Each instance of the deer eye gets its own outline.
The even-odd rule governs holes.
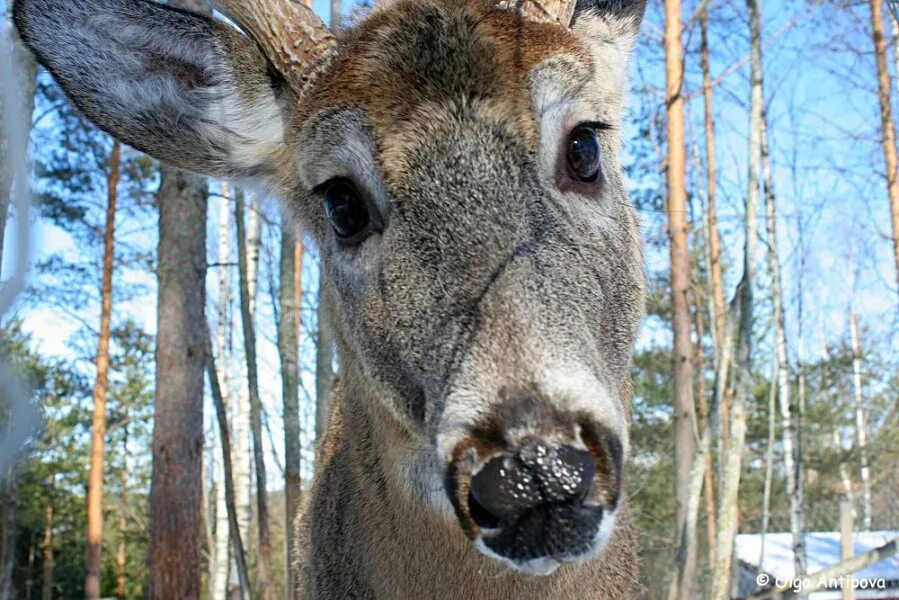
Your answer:
[[[574,128],[569,135],[567,145],[567,158],[569,174],[575,179],[587,183],[597,180],[600,170],[600,151],[596,128],[590,125],[583,124]]]
[[[367,232],[370,221],[369,212],[365,201],[360,195],[351,181],[341,178],[335,178],[324,183],[320,188],[324,203],[325,212],[337,237],[344,243],[356,243],[362,241],[363,235]]]

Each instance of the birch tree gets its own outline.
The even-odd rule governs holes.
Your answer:
[[[227,420],[227,409],[219,382],[211,341],[208,330],[206,336],[206,353],[207,357],[206,374],[209,380],[218,426],[221,449],[223,470],[222,483],[225,490],[225,500],[228,523],[229,536],[233,545],[233,559],[235,566],[233,571],[238,582],[236,589],[229,589],[229,594],[239,600],[245,600],[249,598],[249,583],[243,542],[240,531],[236,506],[232,464],[230,458],[232,454],[231,438]]]
[[[107,197],[106,220],[104,232],[104,250],[101,280],[101,308],[95,383],[93,394],[93,405],[90,466],[87,495],[87,554],[85,596],[89,599],[99,598],[101,592],[100,583],[103,518],[103,490],[106,426],[106,403],[109,363],[109,348],[112,305],[117,189],[120,173],[121,145],[114,141],[110,155],[107,179]]]
[[[245,358],[250,406],[250,419],[253,444],[253,462],[255,470],[258,537],[257,585],[261,600],[269,600],[272,595],[270,576],[271,572],[271,553],[264,445],[262,434],[262,409],[259,395],[254,316],[260,233],[258,206],[254,200],[250,207],[249,235],[245,237],[244,212],[244,200],[242,194],[237,194],[235,214],[238,245],[238,261],[240,277],[240,306],[244,340]],[[252,291],[249,284],[251,277],[254,282]]]
[[[734,541],[738,524],[738,508],[739,488],[746,431],[746,402],[750,389],[753,307],[753,292],[755,269],[756,220],[760,188],[759,174],[760,170],[763,98],[762,89],[761,30],[761,0],[747,0],[750,29],[750,86],[749,157],[748,187],[745,205],[745,230],[743,260],[743,274],[731,304],[734,313],[730,319],[737,325],[734,383],[734,394],[729,414],[730,432],[722,459],[723,475],[719,497],[717,559],[712,571],[711,598],[721,600],[728,598]]]
[[[770,502],[773,479],[773,469],[776,435],[776,407],[778,387],[775,383],[778,379],[779,360],[776,354],[773,359],[769,389],[769,398],[767,414],[768,418],[768,433],[766,450],[761,525],[761,539],[758,565],[762,566],[764,559],[766,538],[770,520]]]
[[[217,371],[222,393],[224,406],[229,406],[231,401],[230,362],[230,285],[229,277],[230,249],[229,245],[230,225],[230,186],[222,183],[219,213],[218,236],[218,317],[216,331],[216,343],[218,350]],[[229,525],[226,502],[224,455],[220,448],[216,469],[215,527],[214,562],[210,586],[212,600],[225,600],[227,592],[229,565]]]
[[[785,315],[778,246],[776,197],[769,153],[767,115],[763,109],[761,123],[761,153],[764,182],[769,268],[771,276],[771,289],[775,344],[775,354],[778,365],[776,372],[781,414],[784,462],[787,478],[787,493],[790,500],[790,523],[795,572],[802,573],[807,571],[804,538],[804,524],[802,474],[802,459],[797,438],[797,424],[798,408],[791,392],[790,371],[785,326]]]
[[[860,476],[862,487],[862,526],[864,531],[870,531],[872,526],[871,489],[869,460],[868,456],[866,415],[864,399],[862,388],[861,367],[862,356],[857,315],[853,313],[850,318],[850,325],[853,349],[853,381],[854,385],[856,445],[859,453],[860,469]]]
[[[240,536],[249,546],[252,496],[251,487],[251,430],[250,401],[248,383],[248,364],[246,360],[240,362],[239,379],[239,390],[234,399],[234,404],[232,408],[234,437],[232,460],[234,471],[235,503]],[[260,237],[255,231],[257,222],[251,211],[250,231],[245,238],[238,237],[238,247],[245,242],[249,259],[246,268],[246,275],[251,317],[255,313],[255,304],[257,284],[256,274],[258,270],[257,263]],[[236,562],[232,560],[229,578],[229,598],[241,598],[241,589]]]

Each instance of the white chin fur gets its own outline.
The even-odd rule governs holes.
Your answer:
[[[552,557],[544,557],[522,561],[513,560],[498,554],[487,546],[480,536],[474,544],[478,551],[491,558],[501,562],[514,570],[528,575],[545,576],[552,574],[563,564],[571,562],[582,563],[596,556],[605,546],[611,538],[616,522],[616,510],[604,514],[589,550],[583,554],[568,556],[560,560]]]
[[[484,540],[480,538],[475,541],[475,546],[481,553],[510,567],[514,570],[525,574],[539,576],[546,576],[552,574],[562,563],[551,557],[545,557],[523,561],[517,561],[501,556],[485,545]]]

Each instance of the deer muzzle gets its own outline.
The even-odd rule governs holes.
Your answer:
[[[481,552],[525,573],[547,575],[562,564],[587,558],[598,552],[608,539],[613,528],[620,495],[623,449],[619,436],[588,413],[568,414],[547,410],[527,417],[513,426],[499,413],[471,428],[469,434],[456,444],[446,474],[446,486],[462,529]],[[526,412],[535,402],[527,400],[516,403],[516,407]]]

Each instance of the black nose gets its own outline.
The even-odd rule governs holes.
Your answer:
[[[566,445],[557,446],[535,441],[515,453],[493,458],[472,478],[470,488],[471,495],[469,505],[473,519],[480,527],[492,528],[513,523],[537,509],[547,509],[553,506],[574,506],[582,504],[588,492],[594,476],[596,464],[589,452]]]

